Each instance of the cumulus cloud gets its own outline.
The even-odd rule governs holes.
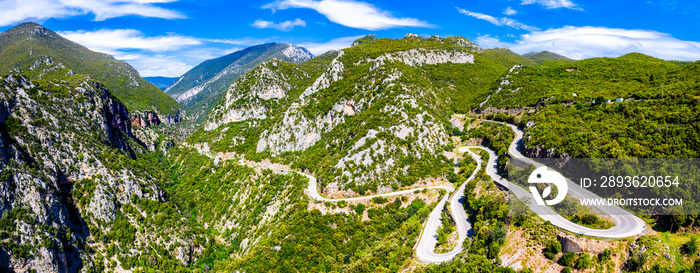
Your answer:
[[[45,20],[51,18],[64,18],[74,16],[90,14],[94,14],[94,20],[100,21],[106,19],[130,15],[170,19],[184,18],[184,15],[176,11],[159,7],[153,4],[173,2],[177,0],[0,0],[0,25],[5,26],[28,20]]]
[[[457,8],[458,11],[463,14],[469,16],[479,19],[487,21],[495,25],[500,26],[504,25],[518,29],[522,29],[530,31],[535,31],[539,30],[539,28],[527,25],[513,19],[505,17],[499,18],[490,15],[479,13],[469,11],[461,8]]]
[[[581,27],[567,26],[565,27],[543,31],[534,31],[528,34],[521,35],[520,39],[514,42],[503,42],[488,35],[477,38],[477,43],[485,47],[507,47],[518,53],[536,52],[545,50],[557,53],[575,59],[581,59],[595,57],[615,57],[633,52],[637,52],[663,59],[671,60],[695,61],[700,59],[700,42],[680,40],[671,36],[670,34],[647,30],[635,30],[587,26]]]
[[[570,0],[522,0],[521,5],[538,4],[548,9],[552,9],[565,8],[575,10],[583,10]]]
[[[363,2],[348,0],[322,0],[318,1],[310,0],[282,0],[261,6],[262,8],[276,10],[282,10],[292,8],[306,8],[315,10],[326,17],[332,22],[349,27],[370,30],[378,30],[399,27],[433,27],[426,22],[413,18],[398,18],[392,15],[390,12],[384,11],[370,4]]]
[[[194,66],[179,58],[173,56],[160,54],[155,55],[145,54],[141,54],[117,53],[114,57],[117,59],[126,61],[137,70],[142,77],[160,76],[173,77],[179,77],[194,67]]]
[[[505,11],[502,13],[506,15],[512,16],[517,14],[517,11],[511,8],[512,7],[507,7]]]
[[[252,25],[253,27],[260,28],[271,28],[283,31],[288,31],[295,27],[296,26],[300,26],[304,27],[306,26],[306,22],[298,18],[293,21],[286,21],[278,23],[275,23],[270,21],[266,21],[259,19],[255,21]]]
[[[350,47],[353,42],[358,39],[364,37],[364,35],[357,36],[343,37],[333,39],[327,42],[323,43],[302,43],[298,45],[304,47],[307,49],[313,54],[317,56],[322,54],[331,50],[337,50]]]
[[[105,29],[94,31],[71,31],[57,32],[62,36],[72,41],[87,47],[92,50],[109,53],[113,52],[118,49],[141,49],[158,52],[175,50],[184,46],[194,45],[198,45],[202,43],[199,39],[185,36],[173,35],[149,37],[137,30],[131,29]]]

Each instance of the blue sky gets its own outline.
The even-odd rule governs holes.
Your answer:
[[[0,0],[0,32],[24,21],[35,21],[60,34],[93,50],[107,53],[130,63],[144,76],[179,76],[202,61],[221,56],[257,44],[269,42],[287,42],[305,46],[315,54],[346,47],[356,38],[369,34],[390,38],[400,38],[409,32],[425,36],[463,36],[485,47],[507,47],[518,53],[547,50],[559,53],[575,59],[606,56],[615,57],[631,52],[640,52],[664,59],[696,61],[700,59],[700,0],[681,1],[667,0],[633,1],[531,0],[414,1],[295,0],[239,1],[211,0]]]

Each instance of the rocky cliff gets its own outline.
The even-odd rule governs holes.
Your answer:
[[[149,251],[136,249],[137,245],[152,244],[166,246],[176,243],[182,248],[173,248],[173,256],[185,249],[192,249],[192,239],[175,233],[166,238],[145,228],[150,221],[137,219],[157,216],[159,212],[146,206],[152,202],[156,204],[164,201],[164,195],[157,184],[162,178],[153,168],[154,163],[142,158],[147,151],[133,136],[127,108],[102,85],[87,77],[73,84],[58,80],[33,82],[22,76],[0,77],[0,165],[2,172],[0,179],[0,254],[0,270],[52,272],[76,272],[82,269],[103,269],[114,254],[108,255],[107,249],[120,255],[122,263],[128,263]],[[188,230],[188,224],[182,224],[177,230]],[[181,262],[185,264],[189,262],[184,255]]]
[[[438,37],[422,38],[415,35],[408,35],[401,40],[367,38],[359,40],[353,46],[331,55],[321,56],[298,65],[275,60],[264,63],[231,85],[221,103],[212,110],[201,133],[195,133],[192,141],[210,141],[214,149],[266,156],[290,158],[295,167],[308,168],[317,173],[327,193],[345,189],[348,194],[359,191],[381,191],[389,185],[403,186],[415,183],[420,179],[441,176],[442,168],[450,165],[441,153],[448,143],[446,124],[450,123],[446,112],[462,103],[462,96],[472,96],[480,101],[484,100],[490,90],[467,91],[474,83],[495,81],[514,64],[460,37]]]

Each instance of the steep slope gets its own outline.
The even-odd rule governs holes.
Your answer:
[[[70,83],[58,80],[32,82],[23,76],[7,76],[0,79],[0,188],[0,271],[77,272],[82,269],[99,271],[117,266],[126,269],[139,264],[166,265],[171,269],[191,263],[201,244],[195,242],[194,231],[196,227],[188,222],[176,209],[164,202],[167,197],[158,186],[169,178],[159,168],[158,161],[132,136],[128,109],[102,85],[87,77],[72,77]]]
[[[314,56],[306,49],[290,44],[268,43],[247,48],[218,58],[205,61],[195,67],[186,73],[164,91],[188,108],[188,112],[191,116],[204,118],[211,108],[217,104],[226,88],[241,76],[261,63],[274,58],[283,61],[294,63],[299,63],[310,59]]]
[[[180,78],[178,77],[144,77],[144,79],[152,84],[162,90],[164,90]]]
[[[23,23],[0,34],[0,73],[20,73],[32,79],[69,79],[76,75],[89,75],[101,82],[118,98],[123,101],[130,111],[150,123],[170,122],[177,121],[177,113],[180,108],[179,104],[160,90],[139,76],[138,72],[125,62],[116,60],[107,54],[93,52],[82,46],[70,41],[51,31],[35,23]],[[140,120],[134,123],[141,124]]]
[[[557,61],[561,60],[566,61],[573,61],[573,60],[565,56],[555,53],[547,51],[543,51],[539,52],[532,52],[521,55],[532,60],[537,64],[539,64],[543,63],[547,61]]]
[[[257,157],[279,157],[297,167],[316,172],[327,195],[342,189],[348,194],[391,190],[390,186],[409,186],[423,179],[442,177],[449,165],[441,151],[447,147],[449,114],[469,111],[487,96],[499,77],[510,68],[524,59],[518,55],[506,50],[484,50],[462,37],[422,38],[408,34],[404,39],[360,39],[352,47],[338,52],[336,56],[324,56],[325,69],[315,71],[311,61],[296,65],[275,60],[266,62],[231,85],[222,101],[210,114],[203,130],[192,135],[188,142],[208,142],[215,151],[230,151]]]
[[[548,157],[563,154],[575,157],[599,157],[603,158],[634,157],[697,157],[700,145],[696,127],[700,126],[697,119],[699,97],[698,78],[700,67],[698,62],[682,65],[637,53],[632,53],[616,58],[595,58],[567,63],[554,63],[542,65],[535,68],[525,67],[516,70],[508,77],[508,81],[499,86],[500,92],[493,95],[484,108],[491,107],[495,109],[518,108],[538,109],[538,111],[523,117],[521,123],[529,125],[525,132],[529,134],[524,142],[530,149],[530,157]]]

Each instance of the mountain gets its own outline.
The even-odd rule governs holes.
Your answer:
[[[102,271],[111,266],[104,256],[118,258],[121,268],[128,268],[151,259],[153,266],[156,261],[174,266],[191,264],[192,250],[203,246],[191,236],[195,229],[184,216],[166,202],[166,194],[159,186],[167,183],[168,177],[159,165],[156,155],[150,152],[134,137],[129,110],[105,86],[88,76],[73,76],[68,82],[56,79],[31,81],[25,76],[0,76],[0,205],[0,271],[5,272],[59,272]],[[149,245],[150,251],[143,250],[143,245]],[[157,249],[163,256],[153,256]]]
[[[439,37],[423,38],[410,35],[402,39],[359,39],[353,47],[323,55],[297,65],[277,60],[267,61],[243,76],[230,86],[221,102],[210,113],[202,131],[194,133],[188,140],[194,143],[206,142],[216,151],[253,155],[291,158],[292,165],[315,172],[328,192],[380,192],[391,186],[407,186],[429,177],[437,176],[448,166],[441,151],[448,146],[448,132],[444,125],[449,123],[449,114],[455,112],[464,113],[479,105],[492,91],[501,76],[515,65],[531,61],[505,49],[484,50],[462,37]]]
[[[179,79],[179,77],[163,77],[157,76],[159,77],[144,77],[144,79],[152,84],[162,90],[164,90],[173,83]]]
[[[202,120],[213,106],[218,103],[223,93],[235,80],[261,63],[274,58],[283,61],[298,63],[311,59],[313,56],[307,49],[291,44],[269,43],[247,48],[218,58],[205,61],[191,69],[164,91],[174,98],[184,106],[188,108],[187,111],[189,115]]]
[[[505,113],[510,109],[539,110],[521,118],[532,123],[525,131],[527,135],[524,142],[532,157],[553,156],[563,156],[605,158],[632,157],[652,158],[677,157],[700,157],[700,138],[696,129],[700,124],[698,119],[700,96],[699,88],[700,62],[682,63],[667,61],[639,53],[632,53],[616,58],[593,58],[572,62],[542,64],[536,67],[523,67],[509,73],[508,80],[500,83],[498,89],[483,106],[484,113]]]
[[[78,75],[88,75],[101,82],[118,98],[122,101],[131,112],[136,124],[147,124],[176,121],[178,112],[181,108],[178,103],[156,87],[140,77],[137,71],[125,62],[116,60],[109,55],[92,51],[80,45],[70,41],[36,23],[23,23],[0,34],[0,73],[22,74],[27,76],[31,79],[57,79],[68,80]]]
[[[194,213],[207,215],[203,224],[225,230],[236,237],[231,242],[239,259],[214,263],[217,270],[250,272],[283,271],[286,266],[304,272],[330,271],[365,272],[397,272],[410,263],[412,249],[420,234],[421,226],[435,199],[389,199],[387,207],[371,205],[388,201],[380,199],[358,205],[329,202],[314,204],[304,195],[296,200],[285,193],[299,190],[299,182],[288,178],[287,190],[279,194],[275,183],[261,182],[258,197],[264,207],[242,211],[219,200],[235,200],[239,203],[252,192],[246,181],[223,186],[221,177],[238,176],[226,166],[210,171],[217,161],[199,154],[203,151],[232,159],[244,155],[244,162],[259,162],[260,166],[283,166],[313,174],[323,195],[329,197],[351,196],[387,192],[434,183],[451,183],[447,176],[454,171],[454,160],[446,157],[452,149],[450,117],[454,113],[467,113],[490,95],[507,72],[522,64],[534,65],[533,61],[505,49],[486,50],[461,37],[437,37],[423,38],[410,34],[402,39],[382,39],[370,36],[355,41],[352,47],[327,53],[298,64],[273,59],[263,63],[240,78],[229,87],[220,102],[209,114],[202,128],[186,139],[186,144],[170,151],[167,158],[177,163],[170,169],[176,169],[173,197],[181,207],[192,203]],[[270,228],[266,227],[271,221],[262,222],[242,220],[271,212],[284,220]],[[213,212],[204,204],[215,202]],[[187,177],[186,173],[195,173],[195,178]],[[362,215],[367,204],[367,217]]]
[[[543,63],[547,61],[557,61],[561,60],[566,61],[573,61],[573,60],[565,56],[555,53],[547,51],[543,51],[539,52],[532,52],[521,55],[532,60],[536,63],[539,64]]]

